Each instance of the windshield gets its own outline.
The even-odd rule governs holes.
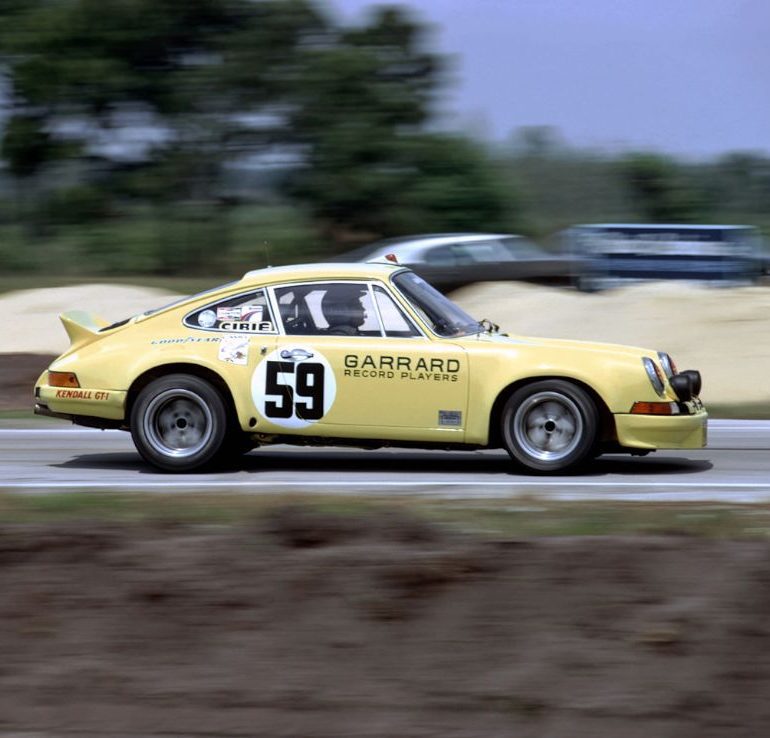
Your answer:
[[[406,271],[399,273],[393,277],[393,282],[420,316],[437,335],[444,337],[454,337],[478,333],[483,330],[481,325],[415,273]]]

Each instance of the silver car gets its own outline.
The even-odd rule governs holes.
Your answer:
[[[574,270],[575,257],[551,255],[523,236],[507,234],[448,233],[409,236],[382,240],[335,257],[330,261],[370,261],[384,258],[391,253],[400,264],[407,266],[438,288],[447,291],[473,282],[518,280],[562,284],[568,283]]]

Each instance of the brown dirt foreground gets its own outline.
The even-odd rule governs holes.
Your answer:
[[[34,399],[33,392],[35,383],[39,376],[49,365],[55,357],[51,355],[16,353],[14,354],[0,354],[0,411],[25,409],[31,412],[34,406]]]
[[[399,513],[342,517],[297,507],[274,511],[261,521],[234,527],[195,527],[170,523],[17,525],[0,527],[0,736],[325,736],[456,736],[651,737],[764,736],[770,723],[770,545],[764,542],[735,542],[684,538],[578,538],[494,541],[447,531]]]

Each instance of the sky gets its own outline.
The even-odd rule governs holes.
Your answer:
[[[614,151],[632,149],[653,150],[698,159],[734,150],[752,150],[770,153],[770,0],[411,0],[397,3],[412,8],[420,20],[432,25],[432,46],[452,58],[450,81],[443,105],[447,125],[495,140],[504,140],[519,126],[554,126],[571,145]],[[368,0],[328,0],[339,16],[352,23],[361,20],[375,3]]]

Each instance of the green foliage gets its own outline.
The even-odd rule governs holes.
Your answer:
[[[39,116],[16,114],[6,121],[2,141],[0,141],[0,155],[7,162],[10,172],[15,176],[21,178],[28,177],[38,172],[41,167],[53,157],[55,149],[50,134],[43,128],[43,121]]]
[[[383,223],[383,230],[396,234],[449,231],[505,231],[514,227],[512,209],[515,213],[515,204],[481,147],[462,137],[432,134],[415,137],[405,149],[404,169],[410,174],[395,198],[391,224]]]
[[[85,184],[56,190],[44,198],[36,216],[43,219],[46,223],[54,225],[76,225],[80,223],[88,223],[106,218],[111,212],[111,204],[109,195],[104,189]]]
[[[0,4],[0,63],[11,84],[10,114],[0,138],[0,150],[9,178],[0,215],[0,267],[7,270],[60,270],[64,273],[127,274],[132,272],[198,275],[236,273],[265,264],[318,259],[328,252],[384,236],[446,230],[515,231],[542,237],[576,222],[625,220],[750,222],[770,230],[770,158],[741,152],[707,164],[685,164],[657,154],[597,155],[568,148],[553,128],[523,128],[508,146],[490,151],[466,137],[432,133],[434,102],[443,85],[446,61],[434,52],[426,29],[405,7],[379,6],[358,26],[344,26],[327,16],[322,0],[3,0]],[[130,153],[119,134],[148,132],[158,134]],[[264,163],[275,154],[289,164],[276,167]]]
[[[231,211],[228,229],[230,236],[230,248],[225,258],[223,273],[237,274],[271,265],[316,261],[325,255],[309,216],[299,208],[283,204],[273,204],[264,206],[241,206]]]
[[[619,162],[620,173],[641,211],[643,219],[653,222],[691,222],[701,219],[703,207],[703,196],[686,182],[675,161],[669,158],[655,154],[640,153],[627,156]]]

